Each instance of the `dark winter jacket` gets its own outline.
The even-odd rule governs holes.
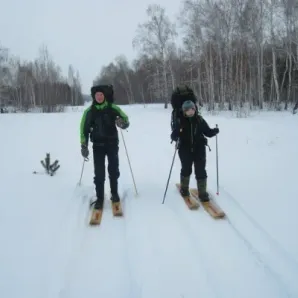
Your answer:
[[[88,144],[90,134],[90,141],[95,145],[99,144],[112,143],[119,143],[118,134],[116,124],[116,120],[118,116],[129,126],[129,121],[127,116],[120,108],[120,107],[112,103],[110,103],[105,100],[102,104],[94,103],[84,111],[81,121],[80,126],[80,140],[81,144],[89,145]]]
[[[179,147],[183,149],[188,149],[191,151],[198,151],[205,152],[205,147],[207,144],[207,139],[204,137],[208,137],[210,138],[215,136],[218,132],[218,128],[211,129],[207,123],[202,116],[196,114],[196,116],[189,118],[182,116],[174,120],[172,127],[172,132],[171,137],[173,141],[177,141],[179,138]]]

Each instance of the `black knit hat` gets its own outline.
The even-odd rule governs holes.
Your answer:
[[[105,96],[105,86],[101,85],[96,85],[98,86],[93,86],[91,89],[91,95],[94,100],[95,98],[95,93],[98,92],[102,92]]]

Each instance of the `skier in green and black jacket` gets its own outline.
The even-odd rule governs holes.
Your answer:
[[[111,197],[111,202],[119,202],[120,200],[118,192],[118,178],[120,177],[119,164],[119,158],[118,154],[119,150],[119,142],[117,126],[122,129],[125,129],[129,127],[129,120],[127,115],[118,106],[113,103],[113,87],[110,85],[99,85],[91,87],[91,95],[93,99],[92,105],[85,110],[82,117],[80,127],[80,133],[81,153],[84,158],[88,158],[89,154],[88,145],[90,135],[90,140],[93,144],[94,174],[94,181],[97,199],[94,206],[95,209],[102,209],[104,200],[105,166],[105,158],[107,155],[108,161],[108,170],[110,183]]]

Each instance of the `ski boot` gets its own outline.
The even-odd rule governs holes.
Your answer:
[[[188,177],[185,177],[181,175],[180,178],[180,193],[183,197],[187,197],[190,196],[189,187],[190,179],[189,175]]]
[[[94,209],[99,210],[99,209],[103,209],[103,205],[104,199],[103,197],[97,197],[97,199],[94,203]]]
[[[92,202],[91,207],[93,204],[93,209],[100,210],[104,209],[103,208],[104,200],[105,197],[104,192],[104,185],[99,184],[101,185],[96,186],[96,200]]]
[[[198,196],[201,202],[209,202],[210,200],[209,195],[207,191],[207,180],[206,178],[204,179],[198,179],[197,182]]]

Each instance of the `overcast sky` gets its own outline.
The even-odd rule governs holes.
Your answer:
[[[72,64],[80,73],[84,93],[88,93],[93,80],[103,66],[114,60],[117,55],[125,54],[130,62],[138,53],[131,47],[138,23],[146,21],[146,9],[148,5],[155,2],[148,0],[29,0],[0,0],[1,11],[0,16],[0,45],[9,48],[11,54],[18,56],[24,60],[32,60],[37,57],[39,47],[43,44],[47,45],[49,51],[56,63],[62,67],[63,73],[67,75],[68,64]],[[175,21],[180,5],[180,0],[159,0],[157,3],[165,7],[169,16]]]

